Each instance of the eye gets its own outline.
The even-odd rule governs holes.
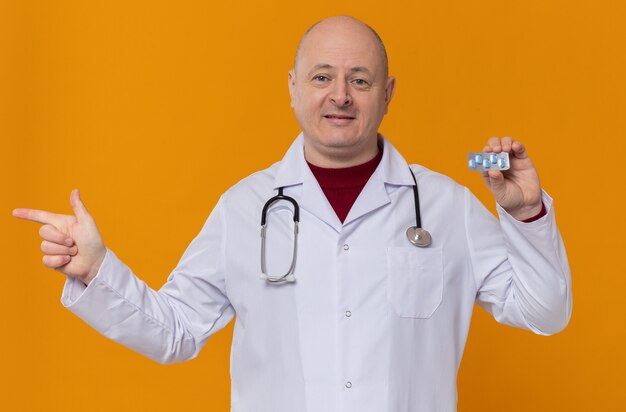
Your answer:
[[[329,80],[330,80],[327,76],[323,75],[320,74],[313,77],[313,81],[318,82],[325,82]]]
[[[357,78],[357,79],[352,80],[352,84],[360,88],[365,88],[369,87],[369,84],[367,80],[361,78]]]

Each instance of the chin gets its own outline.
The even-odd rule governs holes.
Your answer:
[[[362,140],[360,138],[353,136],[330,136],[324,138],[321,140],[324,146],[335,148],[343,148],[350,147],[354,146]]]
[[[352,146],[358,143],[363,140],[360,134],[355,132],[349,132],[347,131],[334,129],[319,134],[319,141],[326,146],[331,147],[347,147]]]

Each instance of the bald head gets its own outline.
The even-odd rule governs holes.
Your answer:
[[[294,68],[298,65],[301,55],[306,52],[306,46],[310,36],[328,36],[332,39],[335,34],[342,33],[353,33],[355,36],[371,40],[375,46],[379,55],[380,60],[384,68],[385,75],[388,75],[388,59],[385,47],[382,40],[378,34],[373,28],[357,19],[350,16],[334,16],[315,23],[303,34],[298,46],[295,58]]]

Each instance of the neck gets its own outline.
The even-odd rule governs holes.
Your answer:
[[[369,139],[363,144],[356,147],[323,147],[319,148],[309,142],[305,138],[304,145],[304,153],[306,161],[311,164],[318,167],[335,169],[351,167],[363,164],[373,159],[379,153],[377,137],[373,139]]]

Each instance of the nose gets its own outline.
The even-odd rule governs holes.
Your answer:
[[[352,102],[352,98],[347,82],[339,80],[333,83],[333,87],[330,93],[330,101],[335,105],[341,107],[350,105]]]

